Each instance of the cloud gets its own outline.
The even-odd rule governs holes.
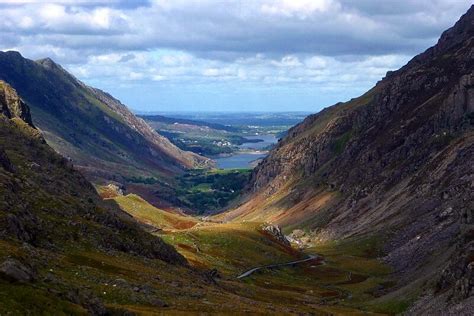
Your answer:
[[[149,0],[132,0],[134,1],[126,0],[54,0],[50,1],[38,0],[2,0],[0,3],[1,6],[17,6],[24,5],[43,4],[46,2],[53,4],[69,5],[82,6],[92,7],[97,6],[103,6],[127,8],[134,8],[142,6],[149,6]]]
[[[266,3],[261,6],[261,10],[263,14],[277,15],[281,15],[287,17],[297,17],[301,19],[305,19],[308,18],[316,12],[326,12],[337,9],[341,6],[338,2],[331,0],[279,0],[272,3]]]
[[[43,42],[77,50],[95,48],[99,51],[126,50],[174,49],[181,50],[204,56],[231,56],[235,59],[246,54],[263,53],[281,55],[303,53],[328,55],[363,54],[415,53],[427,47],[442,30],[450,26],[469,5],[469,1],[418,1],[406,0],[401,5],[399,1],[301,0],[268,0],[254,1],[246,0],[210,1],[156,0],[136,7],[121,6],[125,1],[54,1],[50,3],[39,1],[19,1],[30,5],[7,6],[0,9],[2,32],[13,32],[19,35],[21,42]]]
[[[122,0],[57,0],[53,1],[17,0],[2,0],[0,4],[0,50],[14,49],[33,59],[49,56],[61,63],[84,81],[97,83],[107,89],[122,85],[128,87],[135,84],[184,85],[227,85],[239,88],[247,84],[264,92],[272,85],[320,89],[320,93],[342,89],[362,91],[381,78],[387,70],[398,68],[412,56],[434,44],[442,31],[452,25],[471,4],[470,0],[287,0],[145,0],[128,1]],[[339,96],[334,93],[333,100]]]

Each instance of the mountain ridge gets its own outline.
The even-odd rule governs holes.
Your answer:
[[[17,52],[0,52],[0,78],[14,87],[30,106],[36,126],[42,130],[45,138],[54,149],[67,157],[72,158],[77,167],[92,179],[113,179],[120,175],[124,176],[153,174],[163,176],[172,175],[188,168],[213,166],[209,159],[178,149],[165,138],[153,131],[143,120],[136,117],[119,101],[103,91],[87,86],[49,58],[34,61],[24,58]]]

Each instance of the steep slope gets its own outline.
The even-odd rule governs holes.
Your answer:
[[[0,52],[0,79],[10,84],[25,100],[31,108],[35,125],[42,130],[47,141],[56,151],[69,158],[91,178],[104,178],[113,179],[118,176],[145,175],[164,175],[176,173],[185,168],[200,167],[210,165],[209,160],[192,153],[182,151],[154,131],[141,119],[136,117],[122,104],[107,93],[87,86],[79,81],[50,59],[34,61],[23,58],[18,52]]]
[[[450,305],[467,298],[472,305],[473,284],[469,265],[472,257],[474,193],[474,6],[450,29],[444,32],[436,45],[414,58],[398,71],[391,72],[372,89],[362,96],[345,103],[337,104],[309,117],[292,129],[264,161],[253,172],[249,199],[235,210],[221,216],[225,220],[264,220],[284,225],[288,231],[295,227],[302,227],[312,231],[313,240],[327,240],[373,236],[383,241],[382,251],[386,262],[390,263],[400,275],[399,294],[417,288],[424,282],[435,284],[440,294],[450,298]],[[425,312],[441,312],[444,300],[439,300],[439,306],[427,305]],[[442,281],[436,276],[446,268]]]
[[[82,253],[101,253],[110,255],[125,254],[133,254],[139,258],[152,260],[159,259],[170,264],[178,266],[186,265],[186,260],[171,247],[159,238],[144,232],[134,220],[120,210],[116,204],[103,202],[94,189],[79,172],[74,170],[69,162],[52,150],[32,124],[27,105],[21,100],[13,89],[4,82],[0,82],[0,197],[0,276],[0,307],[0,312],[9,306],[16,306],[14,302],[19,298],[9,294],[9,282],[18,283],[36,283],[29,288],[25,286],[18,288],[17,296],[26,295],[22,290],[29,291],[36,287],[38,303],[47,299],[42,296],[49,291],[54,298],[55,307],[77,304],[95,313],[102,308],[100,303],[87,300],[66,276],[51,272],[50,281],[44,281],[46,266],[62,269],[59,263],[73,254]],[[71,290],[78,291],[72,298],[66,293]]]

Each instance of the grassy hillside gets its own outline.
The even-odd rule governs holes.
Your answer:
[[[145,305],[152,305],[157,295],[136,294],[127,282],[127,289],[117,289],[117,296],[106,296],[106,287],[114,280],[134,270],[136,265],[162,267],[170,269],[186,269],[186,260],[170,246],[157,237],[144,232],[132,218],[117,207],[115,203],[102,201],[93,188],[80,173],[73,169],[70,162],[53,151],[46,143],[39,132],[19,117],[7,118],[4,114],[0,115],[0,205],[0,313],[18,314],[44,312],[55,313],[62,312],[68,314],[103,313],[108,309],[114,310],[113,304],[131,304],[136,300]],[[5,92],[5,86],[0,87]]]
[[[122,209],[141,222],[145,224],[153,226],[162,230],[169,230],[190,228],[196,225],[199,221],[189,216],[184,216],[165,211],[154,207],[139,196],[134,194],[128,194],[130,195],[114,197],[114,200]]]
[[[216,271],[213,275],[220,275],[215,280],[222,290],[234,293],[234,302],[223,306],[238,305],[241,301],[249,300],[260,311],[287,313],[309,312],[358,315],[375,313],[386,314],[394,314],[405,310],[416,293],[409,295],[403,300],[383,296],[397,284],[392,280],[391,269],[376,258],[381,249],[376,237],[338,242],[320,243],[301,252],[280,243],[273,236],[262,229],[266,225],[256,222],[234,223],[220,223],[199,221],[193,217],[171,214],[155,208],[135,195],[114,197],[124,210],[130,213],[136,219],[149,225],[149,229],[177,248],[193,267]],[[258,272],[240,281],[236,280],[236,276],[253,267],[275,263],[286,262],[304,258],[306,254],[318,254],[323,258],[296,266]],[[170,226],[169,217],[173,218],[172,223],[193,221],[194,225],[188,229],[180,225]]]

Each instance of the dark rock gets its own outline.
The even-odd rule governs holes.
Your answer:
[[[72,289],[64,293],[60,293],[59,296],[60,296],[71,302],[82,306],[92,315],[108,315],[107,310],[101,300],[87,290],[82,290],[75,288],[77,289]]]
[[[143,284],[145,285],[140,286],[139,292],[145,294],[153,294],[154,292],[154,291],[153,287],[147,284]]]
[[[54,283],[58,282],[58,280],[54,274],[48,272],[44,278],[43,279],[44,282],[49,283]]]
[[[19,118],[25,122],[32,127],[34,127],[31,116],[29,107],[21,100],[16,91],[9,85],[3,81],[0,80],[0,113],[4,115],[9,119],[14,118]]]
[[[17,215],[11,214],[7,214],[7,230],[9,233],[11,235],[22,241],[30,243],[35,241],[36,234],[39,229],[40,224],[36,217],[31,213],[27,211],[24,211]]]
[[[443,211],[441,212],[439,216],[442,220],[450,217],[453,216],[454,212],[453,208],[452,207],[448,207]]]
[[[115,279],[113,283],[114,284],[117,286],[122,287],[128,287],[129,285],[129,283],[124,279],[118,278],[120,279]]]
[[[18,282],[23,283],[32,282],[35,280],[35,276],[34,272],[30,268],[18,261],[14,259],[6,259],[0,266],[0,275],[2,278],[11,282]]]
[[[157,297],[153,296],[152,297],[148,297],[148,301],[152,306],[159,307],[168,307],[169,305],[165,302]]]
[[[210,269],[209,275],[212,276],[210,277],[214,279],[218,278],[221,278],[221,276],[218,270],[217,269],[213,269],[211,271]]]
[[[3,149],[0,148],[0,167],[9,172],[13,173],[15,172],[15,168],[9,159],[6,153]]]

